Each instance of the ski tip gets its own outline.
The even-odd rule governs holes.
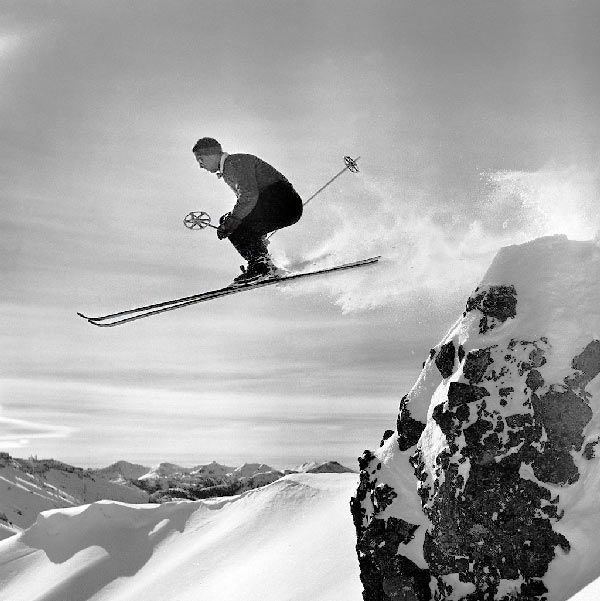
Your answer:
[[[84,319],[89,323],[95,325],[97,325],[95,321],[95,318],[87,316],[84,314],[80,312],[77,312],[77,315],[83,319]]]

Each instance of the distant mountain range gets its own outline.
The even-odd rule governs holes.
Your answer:
[[[279,470],[265,464],[255,463],[246,463],[236,468],[213,462],[188,468],[170,463],[161,463],[151,468],[144,466],[121,461],[100,470],[89,470],[95,475],[108,479],[114,483],[133,485],[145,491],[149,496],[149,502],[163,502],[182,498],[192,500],[213,497],[229,496],[242,493],[247,490],[267,485],[290,473],[341,473],[354,471],[334,461],[305,463],[292,470]]]
[[[305,463],[292,470],[277,470],[265,464],[246,463],[238,467],[232,467],[213,462],[188,468],[170,463],[161,463],[152,467],[121,461],[100,469],[84,469],[51,459],[20,459],[11,457],[8,453],[0,453],[0,540],[31,526],[40,512],[52,509],[84,505],[103,499],[131,503],[163,502],[178,499],[196,499],[236,495],[250,489],[262,487],[275,481],[290,473],[341,473],[354,471],[334,461]]]

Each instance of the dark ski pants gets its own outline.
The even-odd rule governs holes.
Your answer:
[[[291,225],[297,222],[302,215],[303,207],[301,198],[290,183],[284,182],[277,182],[265,188],[261,193],[254,208],[229,237],[230,241],[242,257],[250,264],[268,260],[269,256],[267,245],[266,234]]]

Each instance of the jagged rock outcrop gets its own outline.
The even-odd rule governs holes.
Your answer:
[[[442,341],[429,354],[416,385],[402,398],[395,431],[387,431],[377,452],[366,451],[360,461],[360,484],[350,505],[357,533],[357,549],[365,601],[494,600],[561,601],[600,574],[600,567],[584,556],[600,546],[594,535],[600,522],[600,503],[596,500],[600,473],[597,448],[600,437],[600,327],[600,249],[594,242],[572,242],[558,235],[502,250],[467,303],[464,313]]]

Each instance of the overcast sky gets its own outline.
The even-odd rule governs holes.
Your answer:
[[[306,460],[337,459],[353,466],[362,449],[376,447],[385,428],[394,428],[399,400],[411,387],[427,354],[456,318],[499,247],[547,234],[564,233],[575,239],[590,239],[600,227],[598,211],[600,5],[595,1],[452,2],[366,1],[51,1],[4,0],[0,8],[0,244],[2,279],[0,298],[0,449],[22,457],[33,454],[91,466],[125,459],[150,464],[162,460],[184,463],[262,461],[282,466]],[[206,210],[215,218],[233,207],[233,194],[223,182],[198,169],[190,148],[203,135],[218,138],[227,152],[254,152],[285,173],[305,199],[343,167],[343,155],[360,156],[360,174],[345,174],[310,204],[301,223],[274,236],[271,249],[278,262],[292,266],[303,260],[345,261],[383,254],[382,264],[340,275],[242,294],[111,329],[95,329],[76,316],[76,311],[97,314],[199,292],[229,283],[241,261],[227,241],[218,241],[213,230],[188,231],[181,221],[190,210]]]

